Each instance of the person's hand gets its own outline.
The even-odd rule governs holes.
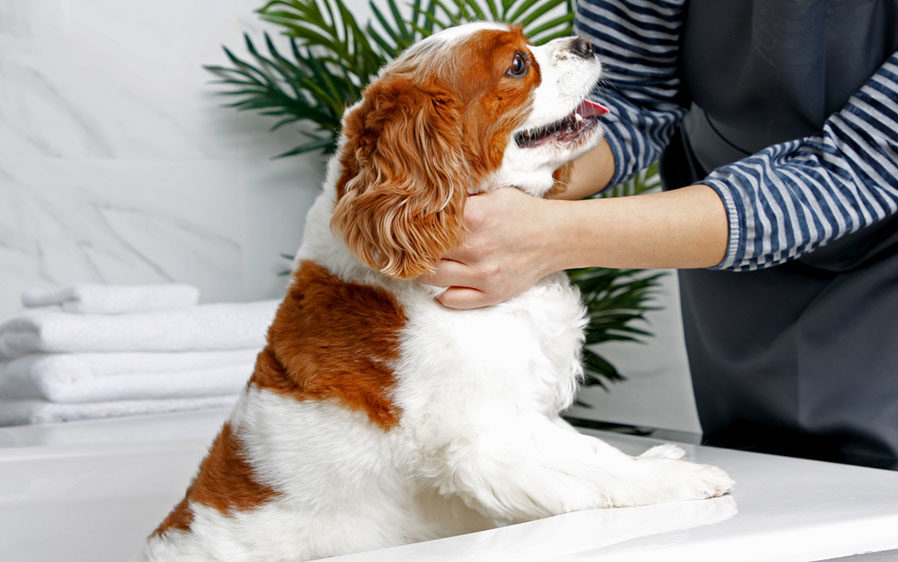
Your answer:
[[[487,193],[468,197],[465,208],[465,221],[468,231],[465,243],[442,259],[434,271],[419,278],[422,283],[449,288],[436,299],[446,307],[457,309],[478,308],[502,302],[523,292],[548,274],[561,270],[556,232],[553,227],[554,209],[553,202],[533,197],[514,188],[500,188]]]

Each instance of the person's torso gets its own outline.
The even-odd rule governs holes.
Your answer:
[[[771,145],[820,133],[828,117],[841,109],[898,47],[898,0],[688,0],[681,38],[680,70],[685,100],[692,105],[681,126],[687,156],[680,158],[675,172],[668,164],[666,174],[682,185],[698,181],[716,168],[747,157]],[[803,261],[829,269],[849,269],[879,251],[884,239],[894,238],[894,219],[809,254]]]
[[[756,152],[770,145],[820,132],[827,117],[843,107],[848,100],[898,47],[898,0],[689,0],[682,33],[681,70],[685,92],[701,111],[692,111],[686,126],[695,128],[697,117],[705,117],[711,130],[700,134],[715,133],[732,152],[704,146],[718,139],[693,138],[692,142],[704,167],[709,170]]]

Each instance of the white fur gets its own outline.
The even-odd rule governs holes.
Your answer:
[[[578,292],[562,273],[551,276],[506,303],[479,310],[453,312],[432,300],[437,290],[414,281],[396,281],[364,267],[329,228],[340,165],[335,157],[329,164],[324,190],[310,211],[297,260],[313,260],[343,280],[374,285],[394,293],[409,321],[400,334],[400,358],[391,365],[397,378],[392,400],[401,413],[399,424],[387,432],[371,423],[365,414],[349,410],[332,401],[298,401],[264,390],[248,388],[232,414],[231,424],[259,481],[279,492],[276,498],[255,509],[224,516],[212,508],[192,504],[194,521],[189,532],[171,530],[149,540],[140,560],[302,560],[430,539],[487,528],[498,522],[518,522],[579,509],[640,505],[717,496],[729,491],[733,483],[721,469],[685,462],[683,450],[670,445],[653,448],[640,457],[631,457],[595,438],[578,433],[558,416],[572,402],[581,373],[580,354],[586,321]],[[532,49],[545,77],[534,97],[528,127],[562,117],[579,103],[598,78],[599,67],[566,56],[564,40]],[[546,191],[555,162],[566,161],[594,145],[599,133],[579,147],[545,146],[528,150],[511,147],[495,180],[500,184],[523,181],[528,192]],[[455,41],[476,27],[446,33],[434,41]]]

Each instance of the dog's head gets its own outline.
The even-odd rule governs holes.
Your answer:
[[[364,92],[362,99],[345,113],[339,156],[340,172],[336,185],[337,199],[331,225],[366,266],[397,278],[413,278],[431,269],[444,254],[464,241],[463,210],[465,195],[511,184],[539,197],[558,185],[565,164],[596,145],[602,133],[596,119],[605,109],[585,99],[598,80],[602,69],[588,41],[577,38],[559,39],[538,47],[530,46],[520,29],[504,25],[480,23],[448,29],[417,43],[386,67]]]

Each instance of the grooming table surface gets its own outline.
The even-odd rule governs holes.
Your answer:
[[[643,560],[670,559],[746,561],[821,560],[871,553],[861,559],[886,560],[898,546],[898,472],[681,444],[691,459],[725,468],[736,480],[736,492],[724,498],[637,508],[584,511],[463,536],[334,558],[346,562],[392,561],[504,561]],[[0,429],[0,559],[14,561],[126,561],[180,497],[227,411],[208,412]],[[586,430],[633,454],[660,442],[656,439]]]

